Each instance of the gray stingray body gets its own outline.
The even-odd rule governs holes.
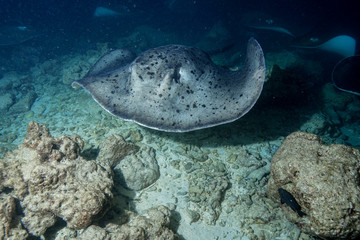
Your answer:
[[[261,93],[265,77],[265,64],[262,49],[256,40],[252,38],[248,43],[246,60],[242,68],[237,71],[231,71],[220,67],[214,64],[206,53],[199,49],[180,45],[168,45],[148,50],[137,57],[127,50],[114,50],[101,58],[83,79],[73,82],[86,89],[101,106],[112,114],[126,120],[133,121],[143,126],[163,131],[174,132],[183,132],[210,127],[234,121],[248,112],[253,106]]]

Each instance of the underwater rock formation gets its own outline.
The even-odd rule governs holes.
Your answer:
[[[112,168],[114,172],[114,180],[126,188],[133,190],[141,190],[155,182],[160,177],[159,167],[156,158],[156,154],[154,149],[148,146],[142,146],[140,147],[128,141],[125,141],[123,137],[117,134],[114,134],[107,138],[102,144],[96,160],[100,165],[108,166]]]
[[[287,201],[288,204],[281,204],[281,206],[287,219],[296,224],[303,232],[326,239],[357,239],[360,235],[360,188],[359,184],[360,180],[360,154],[359,150],[343,145],[335,144],[327,146],[322,144],[319,136],[313,134],[302,132],[294,132],[287,137],[272,159],[271,174],[267,189],[268,196],[280,204],[280,197],[278,191],[279,187],[285,190],[289,193],[287,200],[295,199],[299,206],[295,206],[293,201]],[[298,211],[304,212],[300,218]],[[297,211],[293,211],[296,207]]]
[[[6,94],[1,94],[0,99],[0,112],[6,112],[9,108],[9,107],[13,105],[14,101],[14,96],[10,93],[4,93]]]
[[[20,239],[24,239],[29,236],[25,229],[21,229],[21,226],[12,226],[12,224],[16,215],[15,210],[16,212],[16,203],[14,198],[7,194],[0,194],[0,239],[8,239],[8,240],[12,239],[16,240]],[[0,162],[0,168],[2,167]]]
[[[132,154],[125,157],[114,169],[115,177],[115,181],[119,178],[121,184],[125,187],[134,190],[141,190],[149,186],[155,182],[159,178],[160,174],[159,167],[155,157],[155,150],[148,146],[142,146],[136,154]]]
[[[55,224],[57,218],[61,218],[66,222],[68,227],[74,229],[81,229],[90,225],[93,220],[102,216],[110,206],[110,201],[113,196],[111,190],[113,183],[111,169],[102,167],[94,161],[88,161],[81,157],[79,153],[84,144],[81,138],[76,135],[53,138],[45,126],[31,121],[28,126],[27,134],[22,144],[18,146],[16,150],[7,154],[1,161],[0,174],[0,192],[8,192],[9,196],[16,198],[20,203],[24,215],[21,219],[23,226],[32,234],[36,236],[42,236],[48,228]]]
[[[130,154],[135,153],[139,150],[137,146],[126,141],[125,141],[123,137],[117,134],[114,134],[107,138],[101,145],[99,153],[96,160],[98,162],[101,164],[105,164],[111,167],[115,167],[123,158]]]
[[[14,104],[9,109],[11,113],[20,113],[25,112],[30,110],[37,97],[37,95],[34,91],[30,91],[25,95],[23,96]]]
[[[169,209],[163,206],[159,206],[147,210],[145,214],[141,215],[137,215],[134,213],[130,213],[129,218],[126,224],[120,225],[113,223],[109,223],[103,228],[93,225],[89,226],[80,236],[74,239],[82,239],[84,240],[93,239],[95,235],[97,239],[126,239],[149,240],[171,240],[178,239],[176,234],[175,234],[169,229],[171,213]]]
[[[27,80],[28,76],[24,75],[17,74],[16,72],[10,72],[5,74],[2,78],[0,76],[0,112],[4,113],[9,110],[13,113],[21,113],[30,110],[32,105],[37,97],[35,91],[28,85]],[[20,90],[23,94],[18,94]]]

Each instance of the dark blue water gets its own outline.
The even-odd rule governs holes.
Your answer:
[[[175,31],[180,35],[189,33],[194,39],[212,26],[215,22],[222,21],[232,31],[235,38],[243,22],[244,15],[250,12],[259,12],[259,18],[273,19],[275,25],[279,24],[294,32],[298,38],[306,34],[319,35],[325,35],[348,34],[359,38],[358,24],[359,20],[359,10],[349,1],[288,1],[284,0],[272,1],[231,1],[199,0],[135,1],[82,1],[78,0],[72,1],[57,1],[53,0],[41,1],[11,1],[1,0],[0,5],[0,25],[4,25],[17,23],[33,27],[50,39],[58,37],[74,37],[93,41],[110,40],[117,36],[125,35],[134,28],[141,25],[149,25],[165,31]],[[96,6],[103,6],[114,10],[127,8],[128,15],[110,19],[99,19],[92,17]]]

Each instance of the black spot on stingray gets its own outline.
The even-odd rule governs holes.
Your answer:
[[[202,107],[205,108],[207,106],[204,104],[202,104]]]
[[[115,94],[115,91],[113,90],[112,89],[111,94]]]
[[[197,108],[197,107],[196,103],[193,103],[193,108]]]

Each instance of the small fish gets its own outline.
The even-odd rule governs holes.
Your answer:
[[[278,191],[279,194],[281,199],[281,204],[285,203],[286,204],[294,211],[297,212],[300,217],[302,217],[307,214],[301,211],[301,207],[297,202],[291,193],[290,193],[284,189],[283,188],[279,188]]]

